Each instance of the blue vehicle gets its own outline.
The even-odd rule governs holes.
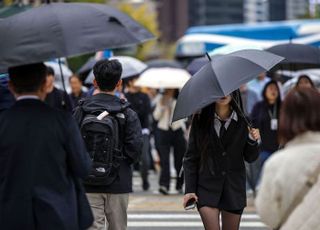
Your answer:
[[[297,20],[293,21],[266,22],[251,24],[234,24],[210,26],[198,26],[189,28],[181,39],[177,41],[176,57],[188,57],[201,56],[205,54],[205,52],[209,52],[216,48],[226,45],[234,44],[239,45],[252,45],[267,48],[278,44],[292,42],[294,43],[307,44],[315,46],[320,46],[320,20]]]

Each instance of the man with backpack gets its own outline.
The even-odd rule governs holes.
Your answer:
[[[124,100],[115,96],[116,89],[120,87],[123,81],[120,78],[122,71],[122,66],[118,60],[101,60],[95,64],[93,71],[95,78],[93,83],[99,92],[91,97],[79,101],[79,105],[75,110],[74,115],[80,126],[81,132],[93,163],[93,167],[89,176],[84,182],[89,201],[94,214],[95,220],[91,229],[105,229],[105,219],[107,220],[107,230],[123,230],[127,228],[127,213],[129,194],[132,190],[132,170],[131,165],[139,160],[142,144],[141,126],[137,114],[130,108],[130,104]]]

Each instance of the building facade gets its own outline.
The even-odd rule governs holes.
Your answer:
[[[309,9],[309,0],[244,0],[244,14],[245,22],[251,23],[252,22],[273,21],[290,20],[297,19],[302,17],[308,13]]]
[[[161,35],[160,36],[160,40],[166,42],[174,42],[184,34],[185,30],[189,27],[188,18],[188,0],[178,0],[174,1],[170,0],[156,0],[157,5],[158,21]]]
[[[243,8],[243,0],[188,0],[189,8],[189,26],[208,25],[226,24],[237,23],[242,23],[244,19]]]

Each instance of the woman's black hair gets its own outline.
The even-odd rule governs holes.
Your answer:
[[[262,92],[262,96],[263,100],[266,104],[269,104],[266,94],[267,88],[271,85],[275,85],[277,89],[278,93],[278,96],[276,102],[277,106],[280,106],[281,102],[281,94],[279,86],[277,81],[273,80],[270,80],[264,87]]]
[[[203,168],[208,159],[208,152],[210,140],[213,136],[212,135],[214,124],[215,106],[215,102],[202,109],[201,113],[193,115],[192,126],[196,131],[197,135],[195,135],[196,140],[195,140],[200,152],[201,158],[201,168]],[[245,116],[243,110],[243,106],[240,92],[241,91],[237,90],[231,93],[232,100],[231,100],[230,104],[233,110],[237,113],[238,117],[242,117]]]

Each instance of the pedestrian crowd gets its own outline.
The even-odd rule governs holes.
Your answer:
[[[257,194],[256,205],[262,220],[274,229],[317,229],[319,222],[319,207],[315,201],[320,200],[320,157],[319,153],[320,127],[320,95],[310,77],[303,75],[299,77],[295,87],[285,96],[280,82],[271,79],[262,72],[257,78],[228,95],[206,106],[188,118],[171,123],[179,93],[179,88],[152,89],[135,86],[140,74],[122,79],[123,66],[117,59],[97,61],[93,68],[94,79],[89,89],[84,88],[83,79],[73,74],[69,79],[71,90],[70,95],[55,86],[55,74],[53,69],[42,64],[33,64],[8,68],[9,77],[0,76],[0,169],[0,229],[48,229],[101,229],[118,230],[127,229],[127,212],[132,185],[133,169],[140,172],[142,190],[150,191],[150,172],[160,166],[158,188],[159,194],[168,195],[174,193],[185,194],[183,204],[186,209],[197,206],[206,229],[220,229],[220,212],[223,229],[233,230],[239,228],[241,217],[247,202],[247,193]],[[170,188],[172,178],[175,182],[175,188]]]

